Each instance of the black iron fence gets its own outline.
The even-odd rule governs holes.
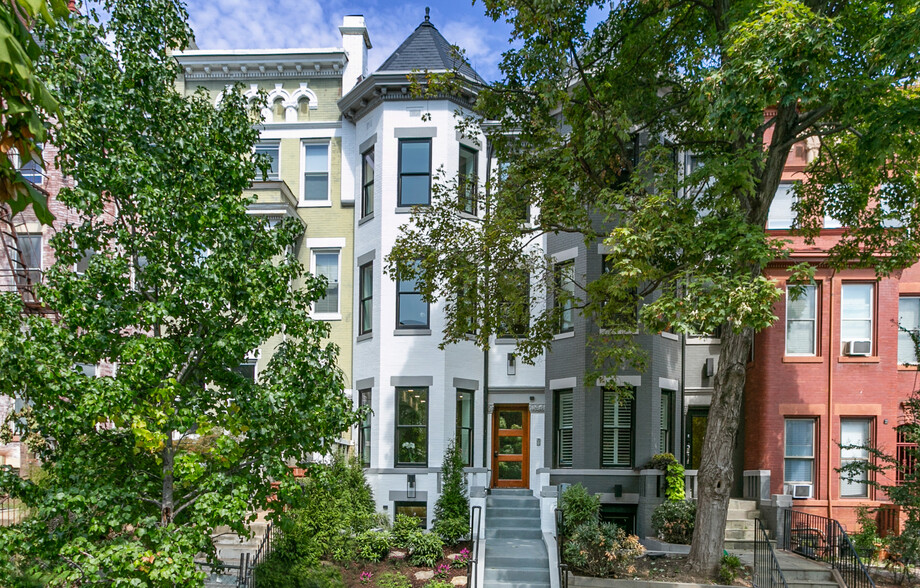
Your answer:
[[[479,552],[481,529],[481,516],[482,510],[481,506],[473,506],[470,513],[470,560],[467,569],[467,587],[473,588],[477,587],[478,577]]]
[[[754,570],[753,585],[757,588],[789,588],[779,564],[774,548],[770,542],[765,529],[761,520],[756,518],[755,525],[754,556]]]
[[[564,563],[563,552],[563,548],[565,539],[564,532],[564,513],[560,508],[555,508],[555,530],[557,553],[557,559],[559,579],[559,584],[560,588],[567,588],[568,584],[568,565]]]
[[[874,583],[847,534],[836,520],[804,512],[787,509],[785,513],[785,530],[783,547],[787,550],[815,560],[826,562],[837,570],[848,588],[876,588]]]
[[[241,565],[238,588],[256,588],[258,585],[258,566],[263,563],[272,555],[275,544],[280,537],[280,533],[272,523],[269,523],[266,529],[266,533],[255,554],[251,558],[247,552],[241,559]]]
[[[24,505],[19,500],[6,495],[0,495],[0,526],[4,527],[18,524],[25,518],[27,511]]]

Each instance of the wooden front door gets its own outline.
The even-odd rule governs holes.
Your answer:
[[[492,442],[493,453],[492,468],[492,488],[527,488],[529,484],[529,406],[525,405],[495,405],[492,418],[493,427]]]

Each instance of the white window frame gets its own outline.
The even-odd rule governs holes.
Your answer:
[[[816,461],[816,439],[817,419],[810,417],[788,417],[784,419],[784,430],[783,441],[784,449],[783,480],[785,484],[806,484],[814,487],[815,483],[816,471],[815,467]],[[788,455],[788,446],[787,423],[790,421],[801,421],[810,422],[812,427],[811,434],[811,456]],[[786,464],[788,460],[797,460],[802,461],[809,460],[811,463],[811,480],[794,480],[789,478]]]
[[[281,178],[281,165],[282,161],[281,156],[281,143],[280,139],[262,139],[255,144],[253,153],[258,153],[259,149],[272,148],[276,150],[277,154],[276,162],[277,166],[277,172],[273,175],[270,171],[266,177],[266,181],[279,181]],[[261,171],[257,169],[256,172],[256,181],[263,181]]]
[[[337,266],[337,282],[339,288],[337,298],[337,306],[338,310],[335,312],[320,312],[312,311],[311,315],[314,319],[321,320],[342,320],[342,316],[341,312],[342,306],[342,249],[334,247],[319,247],[315,248],[311,248],[310,269],[311,274],[316,275],[316,258],[317,254],[328,254],[335,253],[338,259]]]
[[[39,186],[43,185],[46,171],[44,167],[43,155],[43,143],[37,143],[38,151],[42,152],[38,159],[31,160],[38,164],[36,173],[25,173],[22,171],[23,165],[23,159],[15,148],[10,150],[9,154],[13,167],[22,174],[23,177],[34,185]],[[37,176],[38,180],[30,179]]]
[[[331,206],[331,192],[332,188],[331,175],[331,158],[332,143],[331,138],[325,138],[321,139],[307,139],[301,140],[300,153],[300,171],[299,182],[300,186],[299,195],[299,206],[304,207],[327,207]],[[327,149],[327,192],[325,200],[305,200],[306,184],[305,180],[306,166],[306,147],[315,145],[325,145]]]
[[[870,462],[871,456],[868,450],[850,449],[844,449],[843,446],[850,445],[858,445],[843,439],[843,431],[844,423],[849,422],[865,424],[866,438],[863,445],[871,446],[873,434],[873,419],[869,417],[841,417],[840,422],[840,466],[855,462]],[[863,474],[862,480],[847,481],[845,473],[841,472],[839,493],[841,499],[865,499],[870,497],[869,482],[869,473],[867,469]],[[844,493],[846,488],[850,488],[862,486],[862,493]]]
[[[791,197],[789,210],[790,216],[788,222],[783,218],[776,219],[772,214],[773,207],[776,203],[776,194],[771,203],[771,209],[768,213],[768,217],[766,227],[769,230],[789,230],[795,222],[796,218],[794,207],[796,199],[794,191],[796,182],[782,181],[777,188],[777,193],[784,187],[788,187]]]
[[[784,352],[786,356],[817,356],[817,347],[818,302],[818,289],[816,284],[808,284],[799,287],[810,288],[815,292],[812,298],[813,302],[813,319],[792,319],[792,322],[801,322],[812,321],[812,351],[803,353],[801,352],[790,352],[788,348],[790,319],[789,316],[789,309],[791,298],[789,291],[791,287],[787,285],[786,290],[785,333],[785,348]]]
[[[844,318],[843,301],[844,299],[843,290],[849,286],[870,286],[869,314],[868,317],[869,324],[868,339],[870,342],[870,356],[875,355],[874,329],[875,325],[874,320],[876,297],[876,287],[874,283],[853,281],[854,282],[843,282],[841,286],[840,307],[840,313],[841,345],[840,350],[841,356],[844,352],[846,343],[857,339],[846,339],[843,335],[843,329],[844,321],[865,321],[867,318]]]
[[[918,323],[914,325],[903,325],[901,322],[901,306],[902,302],[907,300],[912,301],[920,305],[920,296],[903,296],[899,297],[898,337],[898,365],[918,365],[918,359],[916,356],[916,350],[913,344],[913,340],[908,337],[901,329],[902,327],[916,333],[920,330],[920,313],[918,313]],[[902,342],[906,336],[910,347],[910,353],[913,357],[913,361],[902,361]]]

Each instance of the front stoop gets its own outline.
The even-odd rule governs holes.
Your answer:
[[[550,588],[549,560],[540,526],[541,521],[539,500],[528,490],[493,489],[486,501],[486,529],[484,583],[485,588]]]
[[[760,515],[757,501],[751,500],[730,499],[727,516],[724,540],[724,548],[729,551],[744,551],[753,550],[753,545],[755,538],[755,521]]]

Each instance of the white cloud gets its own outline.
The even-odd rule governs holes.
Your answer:
[[[338,29],[345,14],[364,14],[373,47],[369,54],[369,70],[374,71],[423,20],[425,4],[436,4],[432,2],[415,2],[395,3],[389,0],[368,0],[358,5],[347,4],[342,0],[269,0],[262,2],[247,0],[189,0],[188,9],[197,44],[202,49],[248,49],[338,47],[342,45]],[[498,75],[497,64],[506,45],[507,26],[493,23],[484,16],[481,7],[444,0],[444,6],[433,6],[430,19],[450,42],[464,48],[473,67],[486,79],[496,79]]]

